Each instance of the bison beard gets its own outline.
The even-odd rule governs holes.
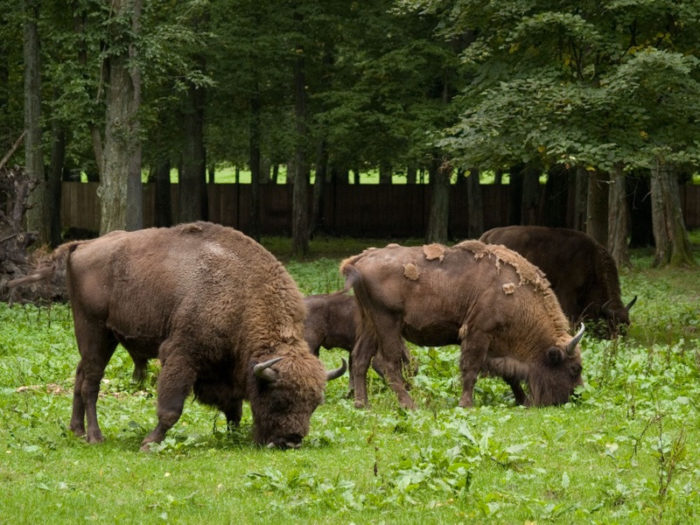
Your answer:
[[[400,368],[400,357],[405,347],[403,338],[420,345],[441,346],[451,344],[461,344],[462,395],[459,406],[472,406],[472,390],[479,374],[484,372],[502,377],[512,388],[517,401],[540,406],[566,403],[577,385],[582,384],[579,342],[583,334],[583,326],[575,337],[568,335],[568,323],[542,272],[518,254],[501,246],[490,246],[477,241],[466,241],[450,248],[439,245],[412,248],[390,245],[382,249],[370,249],[343,262],[340,270],[346,277],[346,287],[353,287],[361,312],[361,323],[357,342],[352,352],[353,360],[351,372],[355,387],[355,405],[362,408],[367,403],[366,376],[369,359],[379,352],[386,362],[388,383],[396,393],[402,406],[413,409],[414,403],[403,386]],[[528,398],[519,384],[523,380],[529,384],[530,392]]]
[[[225,413],[229,425],[239,425],[243,399],[250,400],[256,443],[286,448],[297,447],[308,432],[311,414],[322,401],[326,381],[341,376],[347,365],[326,374],[320,360],[311,354],[303,337],[304,301],[293,280],[279,262],[257,242],[230,228],[202,222],[167,228],[155,228],[133,232],[114,232],[90,241],[68,243],[56,249],[49,270],[67,257],[67,277],[77,341],[81,358],[77,368],[70,429],[77,435],[86,435],[88,443],[103,441],[95,410],[103,372],[118,343],[124,346],[138,365],[158,356],[163,366],[158,378],[157,426],[142,442],[142,450],[148,450],[151,442],[160,442],[180,417],[186,397],[193,391],[199,401],[216,406]],[[53,273],[44,268],[37,270],[38,279]]]

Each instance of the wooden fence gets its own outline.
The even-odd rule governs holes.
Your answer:
[[[321,217],[324,230],[334,235],[396,237],[422,237],[426,231],[430,199],[430,187],[426,185],[329,185],[324,191]],[[248,229],[250,208],[250,184],[215,184],[208,186],[209,220],[236,228],[244,232]],[[62,227],[99,232],[100,209],[96,192],[98,183],[63,182],[62,191]],[[261,206],[261,228],[263,234],[290,235],[291,228],[292,187],[288,185],[266,184],[260,186]],[[485,229],[509,224],[510,207],[509,186],[482,185]],[[465,185],[451,186],[449,228],[451,236],[455,238],[467,238],[469,201]],[[686,225],[689,229],[700,228],[700,185],[687,185],[682,188],[681,197]],[[154,226],[155,191],[152,184],[144,184],[144,227]],[[173,218],[177,217],[177,197],[178,187],[175,183],[171,188]],[[573,215],[570,204],[565,212],[565,225],[572,225]],[[542,186],[540,210],[549,205]]]

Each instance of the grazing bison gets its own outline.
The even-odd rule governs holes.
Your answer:
[[[342,348],[349,351],[354,347],[356,336],[356,327],[359,323],[360,315],[355,298],[349,295],[340,293],[305,296],[304,301],[307,312],[304,329],[304,337],[314,355],[318,356],[320,347],[331,348]]]
[[[575,325],[587,319],[596,322],[602,321],[604,325],[604,335],[611,339],[630,324],[629,312],[636,300],[636,295],[627,306],[622,303],[617,269],[614,261],[606,249],[587,234],[571,229],[534,226],[509,226],[490,229],[481,236],[480,241],[492,244],[501,244],[519,253],[544,272],[566,315]]]
[[[361,311],[361,324],[353,355],[351,374],[355,385],[355,405],[362,408],[367,402],[366,375],[369,360],[376,351],[384,355],[388,384],[395,391],[402,406],[411,408],[415,405],[401,382],[399,362],[405,345],[401,336],[416,344],[436,346],[461,344],[460,365],[463,391],[459,405],[463,407],[471,406],[473,387],[480,372],[501,376],[511,387],[518,402],[539,405],[561,404],[567,402],[577,385],[582,384],[580,350],[578,346],[583,330],[573,337],[568,334],[568,323],[542,272],[517,253],[500,246],[487,245],[478,241],[465,241],[451,248],[436,244],[420,247],[404,247],[394,244],[381,249],[369,249],[342,262],[340,269],[346,277],[346,286],[353,286]],[[529,384],[529,397],[521,390],[520,380]]]
[[[355,345],[357,329],[360,322],[360,312],[354,297],[341,292],[306,296],[304,300],[307,311],[304,336],[313,355],[319,356],[320,347],[331,348],[342,348],[350,352]],[[384,365],[380,355],[376,355],[372,361],[373,368],[380,376],[384,378]],[[417,373],[407,350],[402,357],[402,365],[414,374]],[[350,389],[352,393],[353,382],[351,378]]]
[[[77,368],[70,429],[77,435],[84,435],[87,417],[87,442],[103,441],[96,410],[100,380],[118,342],[124,346],[138,364],[157,356],[163,364],[158,378],[157,427],[141,442],[144,451],[150,442],[160,442],[179,418],[186,398],[191,391],[199,401],[222,409],[230,426],[239,424],[243,399],[250,401],[256,443],[283,448],[298,447],[308,431],[311,414],[322,401],[325,382],[341,375],[347,366],[326,373],[320,361],[310,353],[303,337],[305,310],[302,296],[286,270],[267,250],[238,231],[210,223],[200,222],[169,228],[154,228],[132,232],[116,231],[94,240],[68,243],[54,251],[54,261],[67,257],[67,282],[74,319],[75,333],[81,358]],[[50,268],[38,271],[35,276],[50,274]]]

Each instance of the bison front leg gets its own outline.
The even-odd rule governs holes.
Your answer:
[[[188,361],[183,356],[170,354],[165,362],[159,375],[157,389],[158,393],[157,408],[158,423],[154,430],[142,441],[141,451],[149,451],[149,443],[160,443],[164,438],[166,433],[178,420],[182,413],[185,400],[192,390],[196,379],[196,373]]]
[[[524,405],[526,401],[527,397],[522,387],[519,379],[512,377],[503,377],[504,381],[510,386],[515,398],[517,405]]]
[[[479,332],[471,333],[461,342],[460,368],[462,377],[462,395],[459,404],[460,407],[473,407],[473,390],[480,371],[484,368],[490,340],[486,334]]]
[[[227,429],[230,431],[239,426],[242,415],[242,399],[234,399],[228,405],[224,411],[227,422]]]

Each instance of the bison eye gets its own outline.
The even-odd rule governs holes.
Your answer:
[[[575,378],[581,375],[582,367],[580,364],[576,363],[571,366],[571,376]]]

